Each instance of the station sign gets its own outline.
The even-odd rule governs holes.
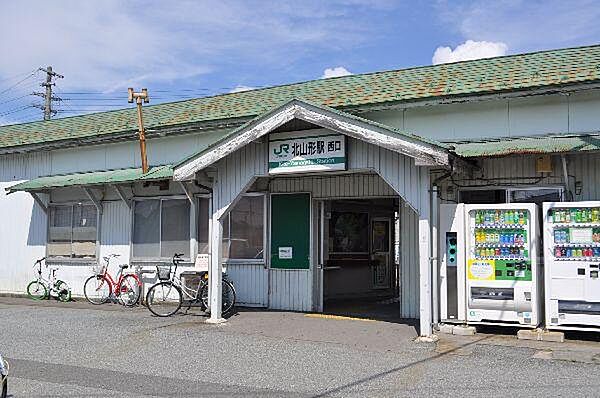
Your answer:
[[[346,136],[325,130],[314,130],[310,131],[300,131],[280,133],[273,133],[269,135],[269,174],[284,174],[314,172],[322,172],[346,170],[347,165],[346,146]]]

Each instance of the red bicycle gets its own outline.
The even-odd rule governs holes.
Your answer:
[[[136,305],[139,300],[142,286],[141,282],[136,274],[125,274],[123,271],[129,267],[126,263],[119,266],[120,270],[116,281],[108,272],[108,266],[111,259],[120,256],[116,254],[112,254],[104,258],[106,264],[98,269],[94,269],[95,275],[90,276],[85,282],[84,287],[84,293],[87,300],[91,303],[95,305],[106,303],[113,297],[117,299],[122,305],[129,307]]]

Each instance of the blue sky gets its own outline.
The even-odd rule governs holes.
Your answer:
[[[42,102],[40,96],[33,96],[44,76],[36,68],[51,65],[66,78],[58,80],[56,94],[64,100],[55,104],[58,118],[82,113],[127,107],[126,90],[127,86],[149,88],[152,103],[163,102],[352,73],[362,73],[499,55],[600,43],[600,3],[590,0],[552,1],[394,1],[390,0],[214,1],[124,1],[114,0],[82,1],[21,1],[0,3],[0,37],[7,38],[0,42],[0,125],[41,119],[41,110],[31,106]]]

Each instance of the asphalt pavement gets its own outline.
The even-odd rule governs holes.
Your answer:
[[[0,350],[11,364],[9,396],[24,397],[136,397],[158,396],[217,397],[221,396],[324,397],[372,396],[383,397],[443,397],[538,396],[600,397],[600,344],[593,338],[565,343],[521,342],[509,333],[498,335],[482,333],[472,337],[442,336],[438,343],[416,343],[414,325],[400,323],[307,316],[301,313],[249,310],[241,310],[222,325],[206,325],[204,315],[196,310],[169,318],[155,318],[143,307],[129,309],[113,304],[94,306],[84,303],[35,302],[27,299],[0,297]]]

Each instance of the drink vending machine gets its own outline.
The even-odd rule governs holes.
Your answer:
[[[543,204],[544,226],[545,290],[545,308],[546,326],[551,329],[600,330],[600,202],[552,202]]]
[[[541,270],[538,259],[538,229],[537,206],[533,204],[520,203],[516,204],[465,205],[466,243],[466,323],[487,323],[517,325],[536,328],[541,320],[541,304],[542,300],[540,292]]]

